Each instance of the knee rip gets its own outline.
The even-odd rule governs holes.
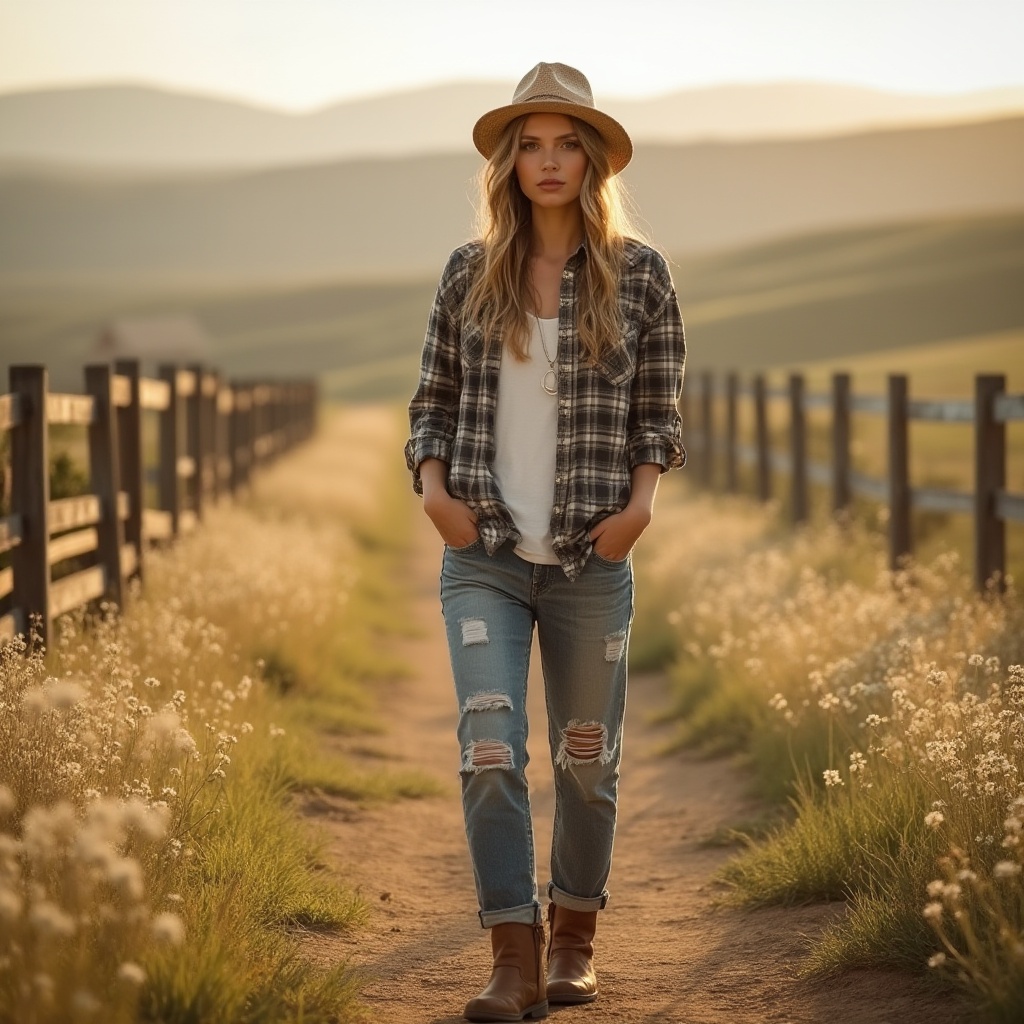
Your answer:
[[[467,698],[460,710],[464,713],[478,711],[505,709],[512,709],[512,704],[510,698],[507,694],[497,691],[486,691],[474,694]]]
[[[476,617],[468,617],[460,620],[463,646],[468,646],[482,644],[488,644],[489,640],[486,621],[482,618]]]
[[[607,745],[607,729],[603,724],[595,722],[583,723],[573,720],[562,731],[562,739],[555,760],[556,765],[564,768],[574,765],[598,763],[605,764],[611,762],[612,755]]]
[[[605,656],[604,660],[607,662],[618,662],[622,657],[625,649],[626,637],[626,630],[621,630],[604,637],[605,647]]]
[[[512,750],[508,743],[496,740],[477,740],[469,743],[464,750],[462,772],[473,774],[492,769],[501,769],[508,770],[513,767]]]

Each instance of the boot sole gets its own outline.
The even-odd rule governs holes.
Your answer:
[[[465,1014],[465,1019],[472,1022],[479,1022],[489,1024],[493,1022],[515,1022],[527,1019],[538,1019],[547,1017],[549,1012],[548,1002],[546,1001],[528,1008],[519,1014],[499,1014],[483,1012],[479,1012],[472,1015]]]
[[[598,997],[598,992],[591,993],[558,995],[549,995],[548,1002],[554,1005],[575,1005],[594,1002]]]

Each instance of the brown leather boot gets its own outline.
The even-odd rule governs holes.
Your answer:
[[[515,923],[498,924],[491,928],[493,967],[490,980],[484,991],[467,1004],[464,1015],[467,1020],[475,1022],[499,1022],[541,1018],[548,1015],[543,957],[544,939],[544,926],[539,922],[534,925]]]
[[[598,911],[578,912],[551,902],[548,909],[549,923],[549,935],[547,981],[547,998],[553,1004],[575,1004],[593,1002],[598,996],[597,980],[593,967],[593,940],[596,930]]]

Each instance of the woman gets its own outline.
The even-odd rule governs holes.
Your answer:
[[[464,813],[483,926],[491,931],[494,968],[488,986],[465,1007],[470,1021],[512,1021],[546,1016],[549,1002],[581,1004],[598,996],[592,958],[598,912],[607,902],[626,685],[626,654],[633,609],[631,550],[650,521],[659,475],[685,462],[676,407],[683,376],[684,336],[672,282],[664,259],[626,233],[614,178],[633,155],[629,137],[617,122],[594,107],[588,79],[568,65],[540,63],[519,83],[512,103],[482,115],[474,129],[474,143],[485,158],[482,240],[461,246],[448,258],[430,314],[418,388],[410,404],[411,435],[405,455],[426,512],[444,541],[441,598],[458,701]],[[548,913],[550,934],[545,978],[542,916],[537,894],[526,767],[526,683],[534,624],[542,656],[556,797]]]

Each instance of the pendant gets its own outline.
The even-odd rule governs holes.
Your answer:
[[[549,369],[542,378],[542,388],[546,394],[553,396],[557,395],[557,375],[553,369]]]

